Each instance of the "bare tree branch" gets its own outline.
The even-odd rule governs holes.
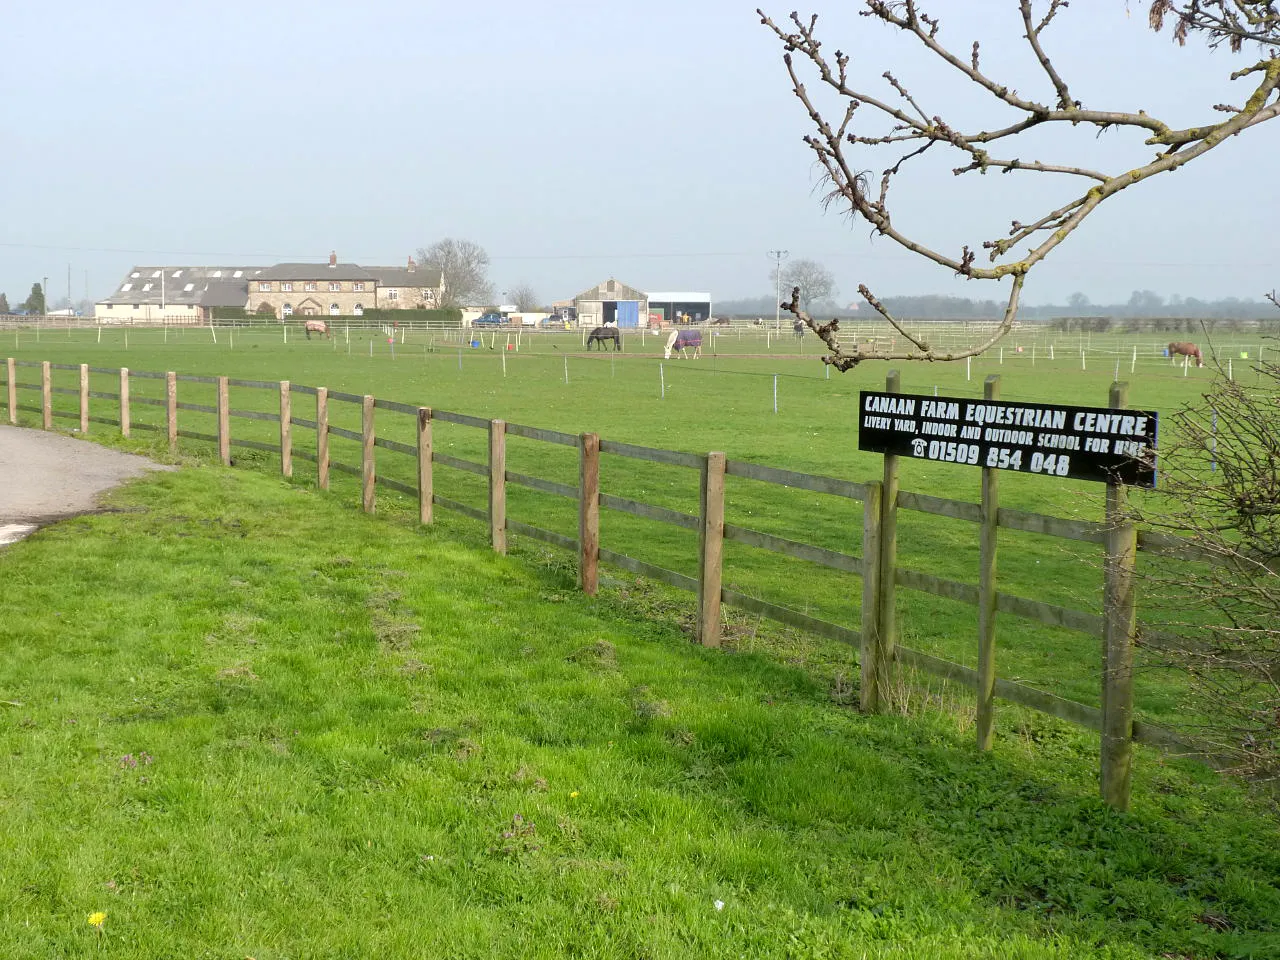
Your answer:
[[[881,71],[898,102],[871,94],[850,79],[851,57],[839,50],[828,57],[817,34],[817,18],[792,14],[785,28],[760,11],[761,22],[783,45],[783,60],[794,92],[815,127],[805,139],[831,186],[823,203],[845,205],[878,233],[923,258],[969,279],[990,280],[1014,277],[1010,300],[1014,311],[999,328],[1011,328],[1024,278],[1107,199],[1152,177],[1179,169],[1233,136],[1280,114],[1280,57],[1266,56],[1231,75],[1236,80],[1252,77],[1253,91],[1238,110],[1218,103],[1212,109],[1227,116],[1206,124],[1177,128],[1147,113],[1088,109],[1072,98],[1066,78],[1057,70],[1043,44],[1044,32],[1068,6],[1066,0],[1048,0],[1037,23],[1036,0],[1016,0],[1029,49],[1056,93],[1054,107],[1023,96],[981,70],[977,40],[966,59],[956,55],[941,42],[941,22],[921,10],[917,0],[863,0],[862,14],[910,36],[1001,104],[1024,115],[1001,129],[971,131],[926,111],[923,100],[894,73]],[[953,173],[1020,172],[1062,175],[1090,180],[1090,186],[1068,202],[1025,225],[1015,220],[1008,236],[980,241],[990,266],[977,266],[974,244],[964,245],[958,254],[944,252],[895,226],[889,204],[890,191],[906,162],[935,146],[957,150],[965,159]],[[1109,173],[1066,161],[992,158],[987,147],[1048,124],[1131,130],[1143,134],[1142,145],[1158,149],[1131,169]],[[1186,29],[1229,38],[1241,31],[1264,37],[1275,35],[1277,27],[1269,18],[1274,3],[1249,0],[1154,0],[1151,19],[1156,28],[1158,12],[1192,17]],[[841,121],[833,126],[825,118],[801,76],[801,65],[815,75],[821,91],[845,101]],[[862,154],[880,147],[902,150],[895,162],[883,168],[874,194]],[[871,347],[832,347],[831,361],[853,360],[841,370],[877,355]],[[837,328],[805,320],[803,309],[797,315],[832,346]],[[942,359],[908,336],[916,349],[892,359]],[[888,121],[890,129],[876,133],[863,120]],[[979,349],[957,353],[952,360],[972,355],[994,344],[994,339]],[[895,329],[907,336],[895,320],[876,308]]]

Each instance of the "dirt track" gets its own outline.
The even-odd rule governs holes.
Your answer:
[[[98,494],[153,469],[173,469],[141,457],[109,449],[87,441],[47,432],[4,425],[0,427],[0,544],[23,535],[35,526],[97,509]]]

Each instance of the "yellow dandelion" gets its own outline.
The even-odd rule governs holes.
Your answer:
[[[579,791],[575,790],[570,793],[570,797],[573,798],[577,798],[579,795]]]
[[[98,930],[102,931],[107,916],[106,912],[98,911],[92,913],[87,916],[87,923]]]

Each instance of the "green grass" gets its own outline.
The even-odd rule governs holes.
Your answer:
[[[881,457],[856,450],[857,390],[882,387],[886,363],[868,363],[849,375],[827,375],[814,356],[816,341],[766,341],[755,331],[718,337],[701,360],[662,363],[666,399],[659,396],[660,341],[630,337],[623,355],[580,355],[580,337],[570,333],[526,337],[520,352],[504,351],[505,333],[495,333],[497,350],[461,348],[437,335],[414,330],[395,351],[373,332],[308,341],[257,330],[223,329],[215,345],[208,329],[157,331],[123,330],[46,332],[37,345],[31,331],[14,332],[15,357],[265,380],[281,379],[571,432],[594,431],[608,439],[694,452],[725,450],[729,457],[862,481],[880,477]],[[1131,405],[1169,413],[1211,385],[1210,369],[1184,371],[1160,357],[1159,337],[1057,335],[1031,328],[1008,339],[1002,364],[997,351],[974,361],[968,380],[965,364],[901,365],[904,391],[976,397],[986,376],[999,373],[1005,399],[1058,401],[1103,406],[1117,365],[1132,384]],[[847,553],[860,554],[861,503],[729,477],[727,521]],[[1101,554],[1096,546],[1002,530],[998,586],[1006,592],[1093,613],[1101,610]],[[861,585],[857,577],[732,543],[726,549],[725,585],[856,629]],[[998,624],[998,673],[1096,707],[1100,688],[1098,644],[1086,636],[1003,615]],[[972,524],[904,511],[899,516],[899,565],[970,583],[977,582],[978,532]],[[901,589],[899,622],[903,644],[970,666],[976,666],[976,608]],[[602,545],[689,575],[696,574],[696,536],[691,532],[605,510],[602,520]],[[697,478],[693,471],[604,456],[601,473],[604,491],[696,514]],[[1001,479],[1002,506],[1086,520],[1102,519],[1102,485],[1006,472]],[[1179,727],[1191,710],[1181,678],[1142,657],[1135,699],[1140,717]],[[901,489],[976,502],[980,470],[919,461],[901,463]],[[575,484],[577,468],[574,450],[511,438],[507,469]],[[572,536],[577,524],[572,501],[511,486],[508,516]],[[481,430],[436,422],[436,449],[457,457],[484,462],[487,442]],[[485,503],[484,479],[439,466],[435,492],[480,507]],[[1251,374],[1241,349],[1256,359],[1262,340],[1239,334],[1219,345],[1245,378]],[[416,468],[411,458],[379,449],[378,474],[412,484]],[[379,410],[378,435],[412,444],[413,418]],[[232,388],[232,408],[272,412],[278,402],[270,391]],[[270,442],[275,425],[234,419],[233,435]],[[348,429],[359,429],[358,406],[333,402],[332,422]],[[183,383],[179,393],[185,401],[213,404],[212,386]],[[332,456],[358,464],[358,443],[334,437]],[[135,379],[134,397],[162,398],[163,381]],[[184,428],[213,433],[212,416],[182,412]],[[163,424],[163,408],[134,405],[134,421]],[[271,456],[235,448],[237,462],[271,468]],[[156,450],[157,435],[138,432],[133,449]],[[294,395],[295,416],[313,416],[310,397]],[[94,374],[94,391],[115,391],[114,376]],[[59,393],[54,405],[67,413],[76,410],[76,397]],[[313,450],[313,436],[298,429],[295,447]],[[75,387],[74,371],[56,371],[55,383]],[[19,368],[19,381],[38,382],[38,370]],[[774,374],[778,377],[779,412],[772,413]],[[38,392],[21,391],[23,403],[38,403]],[[109,436],[112,427],[93,424],[90,433]],[[311,476],[312,466],[298,460],[298,476]],[[111,401],[94,401],[95,408],[110,414]],[[1086,371],[1081,369],[1080,347],[1089,351]]]
[[[668,600],[632,579],[607,579],[599,600],[577,594],[567,566],[541,551],[507,559],[488,552],[474,525],[447,517],[426,531],[351,510],[349,485],[328,496],[256,473],[195,465],[137,483],[113,497],[114,511],[64,522],[0,553],[6,608],[0,623],[0,931],[0,956],[16,958],[596,957],[1104,958],[1280,956],[1280,839],[1275,818],[1231,783],[1142,751],[1131,815],[1113,815],[1097,800],[1094,736],[1019,710],[1002,711],[995,753],[975,756],[965,723],[947,712],[862,717],[848,706],[848,690],[805,660],[821,652],[798,636],[787,647],[740,640],[725,653],[690,645]],[[95,910],[108,914],[100,935],[85,920]]]

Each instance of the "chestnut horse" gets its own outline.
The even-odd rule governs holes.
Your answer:
[[[1203,362],[1202,353],[1200,349],[1196,344],[1188,342],[1174,342],[1168,344],[1167,351],[1171,359],[1181,356],[1192,358],[1196,361],[1197,367],[1203,367]]]
[[[327,338],[330,336],[329,326],[323,320],[315,319],[305,321],[304,330],[309,341],[313,332],[318,333]]]

